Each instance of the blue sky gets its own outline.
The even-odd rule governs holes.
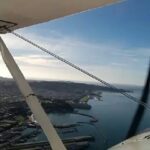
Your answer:
[[[127,0],[122,3],[101,8],[71,16],[58,19],[16,31],[47,48],[53,52],[63,57],[103,79],[111,83],[135,84],[139,85],[143,85],[147,69],[150,56],[150,0]],[[32,79],[57,80],[86,81],[95,81],[60,62],[17,39],[13,36],[8,34],[3,36],[4,39],[15,58],[17,62],[27,78]],[[11,77],[1,60],[0,64],[2,67],[2,72],[0,76]]]

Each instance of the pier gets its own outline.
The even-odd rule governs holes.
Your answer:
[[[93,123],[99,122],[98,121],[94,116],[87,114],[76,112],[72,114],[76,114],[88,117],[90,118],[90,122]]]
[[[89,141],[94,141],[94,137],[90,136],[80,136],[78,137],[68,138],[63,140],[63,142],[67,148],[69,150],[74,150],[72,149],[80,150],[81,148],[83,149],[88,147],[89,145]],[[35,149],[42,150],[46,148],[47,149],[51,150],[49,143],[46,141],[41,141],[37,142],[33,142],[20,144],[15,144],[11,145],[11,147],[7,149],[10,150],[18,150],[22,149],[26,150],[26,149],[30,150],[33,149],[31,150]]]

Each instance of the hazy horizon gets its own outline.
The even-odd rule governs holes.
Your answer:
[[[58,19],[18,30],[16,32],[24,36],[64,58],[93,74],[105,81],[109,83],[139,85],[144,85],[148,68],[150,53],[150,41],[149,43],[150,35],[150,8],[149,10],[150,1],[146,0],[143,1],[137,0],[127,1],[106,7],[101,8]],[[42,52],[10,34],[4,34],[6,35],[1,35],[20,68],[27,79],[38,80],[59,80],[70,81],[89,82],[93,82],[93,80],[87,76]],[[11,77],[9,72],[3,62],[3,61],[0,55],[0,76]]]
[[[48,80],[44,79],[34,79],[28,78],[25,80],[32,81],[36,81],[34,82],[38,81],[36,82],[40,81],[53,82],[65,82],[80,83],[87,84],[91,84],[103,86],[106,86],[100,83],[101,82],[91,81],[85,81],[71,80],[54,80],[46,79]],[[109,84],[117,86],[115,87],[120,86],[134,86],[137,87],[135,86],[139,87],[143,87],[144,85],[130,84],[116,83],[109,83]],[[2,78],[10,80],[15,80],[11,77],[8,77],[0,76],[0,78]]]

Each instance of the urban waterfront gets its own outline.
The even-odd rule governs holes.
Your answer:
[[[61,130],[59,133],[62,138],[85,135],[91,135],[95,137],[95,142],[91,142],[89,147],[88,150],[97,150],[99,149],[104,150],[113,145],[118,143],[125,139],[128,130],[137,107],[137,104],[135,103],[123,96],[118,93],[106,92],[102,92],[102,101],[99,101],[95,99],[91,99],[88,103],[93,107],[89,110],[79,110],[79,113],[80,112],[94,116],[97,120],[98,118],[98,122],[94,123],[89,123],[89,118],[81,115],[66,113],[68,114],[59,114],[61,113],[49,114],[49,115],[51,119],[54,124],[65,124],[82,123],[82,125],[77,127],[77,131],[64,134]],[[148,128],[150,128],[150,123],[149,119],[150,113],[149,111],[146,111],[142,121],[138,130],[140,132]],[[132,95],[138,98],[140,98],[142,89],[141,87],[131,86],[123,86],[124,89],[133,90],[133,91]],[[33,138],[33,141],[39,140],[40,141],[46,140],[46,138],[43,134],[39,134],[37,137]]]
[[[126,91],[130,92],[129,94],[139,99],[141,95],[142,91],[142,87],[134,86],[125,86],[115,85],[121,90],[117,91],[112,91],[106,87],[98,86],[94,84],[69,83],[63,82],[31,82],[31,86],[35,89],[36,93],[37,93],[43,107],[48,114],[55,128],[66,146],[69,146],[68,150],[76,149],[80,149],[95,150],[100,149],[104,150],[124,140],[126,136],[130,126],[138,104],[121,95],[119,91]],[[0,143],[1,149],[8,149],[35,148],[43,150],[50,149],[46,138],[38,124],[34,122],[36,118],[32,118],[32,113],[21,96],[15,85],[13,81],[5,81],[1,81],[0,87],[1,89],[1,105],[0,110],[1,116],[0,120],[1,128],[1,134]],[[149,116],[150,116],[150,112],[146,110],[145,114],[141,123],[137,131],[140,132],[150,127]]]

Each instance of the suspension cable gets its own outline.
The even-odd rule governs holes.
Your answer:
[[[131,100],[138,104],[139,104],[146,108],[150,110],[150,106],[147,104],[139,100],[135,97],[134,97],[131,95],[127,93],[126,92],[119,89],[113,85],[112,85],[105,81],[99,78],[91,73],[90,73],[87,71],[81,68],[67,60],[57,55],[45,48],[35,43],[19,34],[15,32],[10,30],[11,29],[6,28],[6,30],[14,35],[19,38],[30,44],[35,47],[52,56],[68,65],[81,72],[101,83],[113,90],[119,91],[118,92],[126,97]]]

